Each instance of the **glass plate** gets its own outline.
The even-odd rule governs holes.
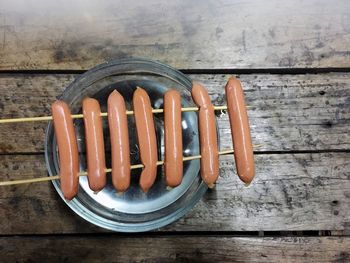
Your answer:
[[[139,186],[139,175],[141,170],[132,170],[130,188],[124,194],[118,194],[111,183],[110,174],[107,174],[107,186],[97,194],[89,189],[87,177],[83,176],[79,178],[79,194],[71,201],[66,201],[61,191],[59,180],[53,180],[53,185],[66,204],[77,214],[91,223],[106,229],[122,232],[136,232],[147,231],[159,228],[173,222],[181,217],[193,207],[207,190],[207,186],[203,183],[199,175],[200,164],[198,160],[184,162],[184,175],[182,183],[177,187],[167,191],[164,179],[162,167],[159,166],[156,181],[148,193],[143,193]],[[80,114],[83,97],[92,97],[100,101],[102,113],[107,110],[106,106],[108,95],[115,89],[119,91],[125,99],[128,110],[132,110],[132,95],[137,86],[144,88],[150,96],[153,108],[163,108],[163,93],[170,88],[178,90],[181,94],[182,100],[182,106],[194,106],[191,97],[192,82],[186,75],[169,66],[158,62],[142,59],[124,59],[105,63],[94,68],[81,75],[65,90],[60,98],[69,104],[72,114]],[[182,113],[183,142],[184,156],[199,155],[199,142],[197,124],[197,114],[193,112]],[[58,155],[53,126],[50,122],[46,130],[45,149],[46,164],[50,177],[59,174]],[[84,127],[82,119],[75,119],[74,123],[77,135],[80,159],[80,170],[86,170]],[[128,116],[129,134],[131,157],[132,164],[140,163],[133,116]],[[159,159],[164,159],[163,130],[163,114],[154,114],[158,145]],[[110,144],[107,118],[103,118],[106,153],[106,165],[110,168]]]

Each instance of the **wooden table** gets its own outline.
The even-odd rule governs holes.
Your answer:
[[[209,191],[190,213],[175,223],[151,233],[131,234],[112,233],[94,226],[77,217],[61,200],[49,182],[27,185],[0,187],[0,262],[53,262],[100,261],[172,262],[293,261],[318,262],[325,261],[350,262],[350,42],[350,2],[345,0],[273,1],[187,1],[175,0],[167,2],[158,0],[140,1],[38,1],[35,7],[31,1],[0,1],[0,118],[50,115],[50,105],[74,78],[89,68],[113,58],[144,57],[162,61],[182,70],[192,78],[205,84],[215,105],[224,103],[223,87],[230,75],[238,75],[244,86],[254,144],[263,144],[256,152],[257,177],[248,189],[238,180],[231,156],[221,157],[220,162],[220,176],[215,190]],[[47,175],[43,155],[45,122],[0,125],[0,161],[1,181],[20,178],[43,177]],[[218,117],[222,148],[232,147],[227,114]]]

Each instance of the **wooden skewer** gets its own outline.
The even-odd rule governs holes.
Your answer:
[[[42,116],[40,117],[32,117],[18,118],[4,119],[0,119],[0,124],[5,123],[13,123],[26,122],[45,121],[50,121],[52,120],[52,116]],[[198,111],[198,107],[187,107],[181,109],[183,113],[184,112]],[[227,106],[225,105],[223,106],[214,106],[214,110],[227,110]],[[76,119],[83,118],[83,114],[73,114],[70,116],[74,119]],[[163,109],[153,109],[152,112],[155,113],[163,113]],[[126,115],[132,115],[135,113],[132,111],[126,111]],[[106,117],[108,115],[107,112],[103,112],[100,116],[102,117]]]
[[[0,182],[0,186],[4,186],[22,184],[32,183],[48,181],[60,179],[60,175],[54,175],[56,176],[52,176],[37,178],[26,179],[14,180]],[[201,158],[201,155],[195,155],[197,156],[193,156],[183,157],[183,161],[187,161],[199,159]],[[233,154],[234,150],[232,149],[228,149],[230,150],[224,150],[219,152],[219,155],[224,155]],[[131,169],[138,169],[143,168],[143,164],[138,164],[134,165],[131,165]],[[87,171],[82,171],[78,173],[78,176],[87,176]],[[157,161],[157,166],[163,165],[165,161]],[[111,168],[107,168],[105,172],[109,173],[113,170]],[[255,145],[252,147],[257,148],[262,147],[262,145]]]

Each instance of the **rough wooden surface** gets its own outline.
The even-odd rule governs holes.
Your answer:
[[[330,73],[328,74],[288,75],[254,74],[248,75],[240,75],[244,87],[247,104],[252,107],[248,110],[250,120],[252,135],[254,143],[264,145],[258,151],[322,150],[350,149],[350,135],[349,131],[350,119],[350,73]],[[0,118],[8,118],[50,115],[50,105],[69,83],[73,81],[75,75],[40,75],[26,74],[22,75],[12,74],[0,74],[0,93],[5,95],[0,96]],[[46,123],[42,123],[1,124],[0,129],[0,153],[43,152]],[[207,87],[214,103],[218,105],[226,104],[223,89],[229,75],[218,75],[206,74],[204,75],[189,75],[192,79],[200,81]],[[227,114],[221,114],[218,118],[222,148],[232,148],[229,123]]]
[[[113,235],[106,237],[44,237],[40,238],[32,237],[22,237],[0,238],[0,254],[3,262],[39,262],[43,261],[50,262],[99,262],[103,261],[110,262],[249,262],[348,262],[350,258],[349,250],[350,244],[350,238],[344,237],[339,238],[327,237],[283,237],[271,238],[233,237],[207,237],[203,238],[191,236],[135,237],[120,237]]]
[[[139,1],[106,0],[76,1],[65,0],[53,1],[0,0],[0,118],[46,115],[52,102],[75,77],[71,74],[52,74],[78,71],[49,71],[54,70],[83,70],[114,58],[135,57],[151,58],[191,72],[209,73],[189,76],[206,84],[214,104],[224,104],[223,88],[228,76],[210,73],[231,72],[253,73],[260,72],[281,73],[285,75],[254,74],[241,75],[247,100],[254,144],[264,144],[256,157],[257,176],[251,187],[245,188],[236,175],[231,155],[220,159],[220,177],[215,190],[208,192],[189,214],[173,224],[147,235],[118,235],[96,227],[75,215],[58,196],[50,182],[0,188],[0,262],[99,262],[103,260],[113,262],[237,262],[350,262],[350,256],[350,220],[350,76],[350,2],[346,0],[272,1],[205,0],[201,1],[176,0],[169,2],[159,0]],[[45,123],[0,125],[0,180],[46,176],[43,151]],[[231,148],[227,113],[218,117],[222,148]],[[300,236],[303,230],[312,235],[333,233],[339,237],[283,237],[293,230]],[[255,235],[257,231],[274,231],[267,235],[281,235],[268,238],[234,236],[243,234]],[[44,74],[14,74],[18,70],[38,70]],[[346,71],[349,73],[306,74],[326,71]],[[288,72],[302,74],[286,76]]]
[[[245,187],[236,175],[232,156],[225,156],[220,159],[220,176],[215,190],[209,191],[187,216],[159,231],[251,231],[310,230],[350,230],[350,211],[349,207],[350,199],[350,153],[315,153],[313,154],[265,154],[256,156],[257,176],[250,187]],[[74,215],[58,196],[53,187],[49,182],[27,185],[2,187],[0,193],[0,233],[4,235],[27,234],[81,233],[107,232],[95,227]],[[25,178],[46,176],[43,156],[24,155],[10,156],[0,156],[0,163],[1,177],[7,179]]]
[[[221,177],[215,191],[209,192],[190,214],[176,223],[169,226],[161,231],[207,231],[209,223],[211,231],[236,231],[321,230],[349,230],[350,225],[349,202],[350,194],[349,153],[286,154],[290,151],[301,150],[305,151],[316,150],[330,151],[339,150],[349,150],[350,136],[348,132],[350,113],[349,73],[328,73],[330,74],[286,75],[256,74],[239,76],[243,82],[247,103],[250,107],[249,113],[254,143],[265,145],[257,151],[277,151],[285,154],[265,154],[257,156],[257,179],[250,188],[244,188],[237,178],[231,157],[222,157],[221,162]],[[0,233],[5,234],[91,233],[103,231],[87,223],[73,214],[58,197],[50,183],[3,188],[0,195],[1,221]],[[49,107],[52,102],[76,76],[70,75],[1,74],[0,79],[0,90],[4,96],[0,97],[1,118],[45,115],[50,113]],[[42,152],[46,123],[0,125],[0,153],[21,153]],[[2,155],[0,159],[1,180],[41,176],[47,176],[42,155]],[[222,89],[229,75],[209,75],[190,75],[191,78],[203,82],[208,89],[214,103],[220,105],[225,103]],[[227,115],[223,114],[218,117],[222,148],[231,148],[231,141]]]
[[[14,1],[0,1],[0,69],[87,69],[112,58],[138,56],[160,60],[178,68],[204,68],[208,69],[221,68],[286,68],[350,67],[350,2],[346,0],[330,1],[326,0],[292,1],[242,1],[234,0],[210,1],[196,1],[176,0],[172,1],[150,0],[146,4],[142,1],[116,1],[112,0],[98,1],[43,1],[12,0]]]

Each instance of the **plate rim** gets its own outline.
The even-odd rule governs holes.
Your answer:
[[[76,199],[69,201],[67,201],[64,197],[57,180],[52,180],[52,183],[60,197],[70,209],[74,211],[77,215],[92,224],[108,230],[127,233],[142,232],[158,229],[176,221],[189,212],[202,197],[208,189],[207,185],[202,180],[194,193],[191,197],[190,202],[165,216],[149,221],[138,223],[132,222],[130,223],[120,222],[104,218],[90,210],[84,209],[83,204]],[[192,80],[187,76],[178,70],[166,64],[153,60],[141,58],[126,58],[122,59],[115,59],[101,64],[94,67],[77,77],[74,81],[70,83],[59,97],[59,98],[63,97],[74,88],[74,86],[78,85],[82,82],[91,80],[92,76],[102,70],[111,67],[124,64],[151,64],[154,66],[169,70],[188,84],[192,85]],[[54,128],[52,122],[49,122],[45,134],[45,161],[49,176],[55,176],[50,166],[49,155],[50,141],[48,140],[50,131]],[[197,176],[200,177],[199,172]]]

